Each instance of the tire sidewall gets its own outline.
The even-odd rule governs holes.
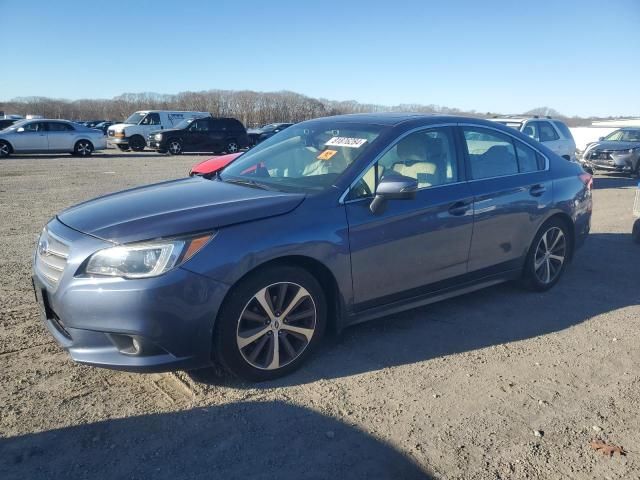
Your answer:
[[[570,234],[567,230],[566,224],[561,220],[557,218],[551,218],[544,223],[539,229],[534,238],[529,249],[525,263],[523,275],[525,286],[530,289],[538,291],[546,291],[553,287],[560,279],[563,275],[572,253],[571,250]],[[535,254],[539,243],[543,235],[550,229],[555,227],[560,228],[565,236],[566,247],[565,254],[565,259],[558,274],[550,283],[544,283],[539,280],[535,273]]]
[[[136,135],[129,140],[129,145],[130,149],[137,152],[142,151],[143,151],[146,145],[143,138],[138,135]]]
[[[74,153],[79,156],[84,157],[90,156],[93,153],[94,149],[93,145],[90,141],[86,140],[79,140],[75,145],[74,149]],[[89,148],[89,152],[87,153],[81,153],[79,150],[79,146],[84,143],[88,144]]]
[[[213,355],[226,369],[236,376],[252,382],[270,380],[284,376],[298,368],[315,349],[322,339],[326,326],[327,307],[324,291],[313,275],[301,268],[289,266],[272,266],[255,272],[239,282],[227,296],[219,313],[214,330],[213,347]],[[291,282],[302,286],[310,293],[316,306],[316,329],[313,337],[301,355],[292,362],[285,366],[276,370],[262,370],[249,365],[243,357],[236,343],[237,326],[241,314],[247,304],[256,292],[265,287],[278,282]]]
[[[182,143],[178,140],[170,140],[167,144],[167,152],[171,155],[180,155],[182,152]],[[180,146],[179,151],[175,152],[174,153],[171,149],[171,145],[174,143],[176,143]]]
[[[6,154],[0,153],[0,158],[8,158],[11,154],[11,148],[9,143],[4,141],[0,141],[0,145],[6,145],[8,149],[8,151]]]

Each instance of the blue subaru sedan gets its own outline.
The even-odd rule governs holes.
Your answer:
[[[213,176],[181,179],[133,189],[94,199],[63,211],[44,227],[34,257],[33,281],[44,321],[52,334],[78,363],[134,371],[158,371],[199,368],[218,362],[235,375],[253,381],[273,379],[295,370],[313,351],[328,328],[337,331],[354,324],[518,278],[531,290],[544,291],[556,284],[589,231],[592,207],[591,178],[577,163],[567,161],[518,131],[480,119],[402,114],[367,114],[329,117],[299,123],[271,137]]]

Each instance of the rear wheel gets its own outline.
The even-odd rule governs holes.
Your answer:
[[[168,142],[167,151],[172,155],[178,155],[182,153],[182,145],[180,141],[178,140],[172,140]]]
[[[5,141],[0,141],[0,158],[4,158],[8,157],[11,153],[11,146]]]
[[[120,151],[129,151],[130,149],[128,145],[122,145],[118,144],[117,147]]]
[[[73,154],[78,156],[85,157],[90,156],[93,152],[94,148],[91,142],[87,140],[81,140],[75,143]]]
[[[326,303],[324,293],[318,281],[307,271],[296,267],[279,266],[264,269],[252,274],[235,286],[221,310],[216,325],[214,337],[214,351],[221,364],[234,375],[250,381],[262,381],[278,378],[296,369],[313,350],[323,335],[326,322]]]
[[[135,135],[129,139],[129,146],[132,150],[137,152],[142,151],[143,151],[146,145],[144,138],[138,135]]]
[[[239,147],[236,141],[234,140],[230,140],[232,141],[227,142],[225,149],[226,153],[236,153],[239,149]]]
[[[548,290],[558,282],[570,257],[570,250],[569,233],[564,222],[556,218],[552,218],[543,225],[535,236],[526,259],[523,275],[524,283],[527,288],[538,291]]]

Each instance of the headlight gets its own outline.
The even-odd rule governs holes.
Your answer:
[[[162,140],[162,133],[158,133],[154,135],[154,139],[158,141]]]
[[[626,155],[635,153],[638,149],[639,148],[631,148],[633,149],[629,149],[614,151],[612,151],[611,154],[616,155]]]
[[[131,278],[144,278],[158,276],[168,271],[189,259],[212,238],[213,233],[202,235],[137,243],[108,248],[98,251],[91,256],[85,268],[85,273],[89,275],[112,276]]]

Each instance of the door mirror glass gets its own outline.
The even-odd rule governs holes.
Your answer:
[[[418,188],[418,182],[416,179],[395,173],[387,173],[380,181],[376,190],[375,196],[370,205],[370,209],[372,213],[378,213],[382,208],[387,200],[409,200],[414,199]]]

